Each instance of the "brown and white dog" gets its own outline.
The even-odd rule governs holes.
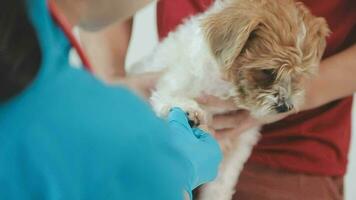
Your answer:
[[[218,108],[208,108],[200,105],[194,100],[203,94],[213,95],[223,99],[234,99],[237,108],[246,109],[256,118],[267,118],[272,117],[276,114],[298,109],[303,103],[305,87],[303,83],[317,73],[319,64],[326,45],[325,39],[329,32],[328,26],[323,18],[313,16],[307,8],[301,3],[297,3],[292,0],[218,0],[206,12],[193,17],[187,20],[163,41],[159,45],[154,53],[140,64],[133,67],[131,73],[138,73],[165,70],[151,98],[151,102],[156,113],[161,117],[166,117],[171,107],[179,107],[188,112],[194,122],[207,123],[211,115],[225,111]],[[226,200],[231,199],[239,174],[253,147],[257,142],[260,135],[258,126],[240,134],[221,142],[225,155],[217,180],[205,186],[202,191],[200,198],[204,200]]]

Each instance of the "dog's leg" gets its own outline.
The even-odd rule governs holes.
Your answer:
[[[243,168],[245,162],[246,162],[250,155],[254,145],[256,144],[258,140],[260,135],[259,128],[256,127],[245,132],[236,138],[235,139],[233,146],[229,153],[226,157],[220,169],[218,177],[215,181],[204,186],[203,187],[200,194],[200,200],[231,200],[232,197],[235,191],[235,187],[237,183],[239,175]]]
[[[175,107],[179,107],[180,108],[187,113],[187,117],[189,118],[189,121],[192,126],[198,126],[201,124],[205,124],[207,121],[207,116],[206,112],[202,109],[201,109],[199,105],[195,100],[187,98],[188,97],[181,97],[175,96],[168,94],[164,94],[164,92],[160,91],[155,91],[151,97],[151,102],[154,110],[158,116],[162,118],[166,118],[167,117],[170,110],[171,109]]]

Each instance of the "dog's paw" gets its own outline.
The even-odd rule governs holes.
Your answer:
[[[190,107],[181,107],[187,114],[188,119],[190,127],[197,127],[201,125],[203,125],[208,123],[207,116],[206,112],[199,107],[192,107],[188,106]]]
[[[196,112],[186,112],[188,119],[189,125],[192,127],[198,127],[200,124],[200,120],[198,116],[198,113]]]
[[[202,124],[206,124],[205,113],[203,110],[199,109],[195,110],[196,109],[183,109],[186,111],[188,119],[188,121],[191,127],[197,127],[201,125]]]
[[[188,106],[180,104],[181,105],[177,105],[173,104],[175,105],[167,105],[163,107],[162,108],[159,113],[162,115],[160,116],[167,116],[171,109],[177,107],[181,109],[185,112],[188,119],[189,125],[192,127],[197,127],[201,125],[202,124],[207,124],[207,121],[206,112],[198,107],[192,106]]]
[[[166,96],[163,98],[161,97],[165,95],[163,95],[158,93],[154,93],[151,98],[151,103],[153,107],[154,110],[159,117],[163,118],[167,118],[169,113],[171,109],[176,107],[181,109],[185,112],[186,112],[191,127],[197,127],[202,124],[207,124],[208,120],[207,113],[202,109],[201,109],[199,105],[195,100],[186,98],[181,98],[177,97],[171,98]]]

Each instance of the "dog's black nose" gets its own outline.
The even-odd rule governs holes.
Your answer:
[[[275,108],[278,113],[284,113],[290,111],[292,108],[292,106],[287,105],[289,104],[284,103],[283,104],[277,105]]]

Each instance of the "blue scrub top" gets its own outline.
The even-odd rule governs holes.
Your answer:
[[[31,85],[19,95],[5,104],[0,104],[0,199],[8,200],[25,199],[61,199],[65,200],[80,199],[128,199],[132,200],[155,199],[169,200],[182,199],[183,187],[191,175],[188,169],[189,164],[171,145],[171,134],[168,126],[154,115],[149,106],[125,88],[105,86],[85,70],[72,68],[68,61],[70,45],[64,34],[51,18],[45,0],[27,0],[28,12],[37,33],[42,51],[42,65],[37,77]]]

